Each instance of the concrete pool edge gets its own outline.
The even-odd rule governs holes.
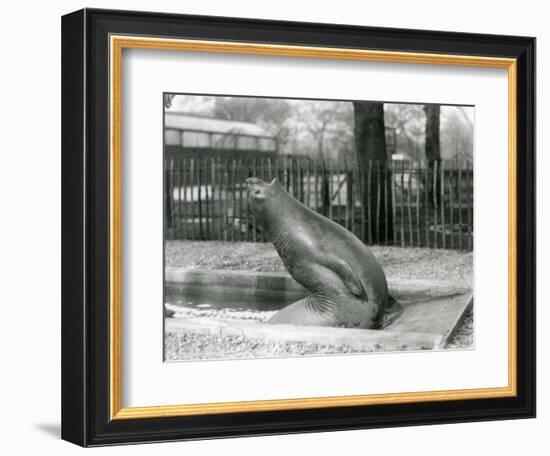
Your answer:
[[[166,267],[164,279],[166,284],[218,287],[238,287],[241,292],[253,294],[259,292],[283,292],[304,294],[308,291],[285,272],[264,272],[240,270],[210,269],[201,269]],[[471,292],[471,288],[463,283],[439,280],[407,279],[394,278],[388,277],[388,284],[390,292],[406,289],[410,290],[424,290],[436,288],[443,294],[459,294]]]
[[[386,329],[372,331],[337,328],[290,326],[289,331],[283,331],[282,325],[266,325],[262,323],[211,321],[191,317],[167,319],[166,330],[178,333],[187,332],[206,334],[240,334],[252,339],[263,339],[307,343],[325,340],[328,333],[335,329],[342,344],[345,340],[352,341],[351,334],[357,331],[358,339],[350,345],[363,344],[363,348],[375,343],[376,338],[393,346],[386,351],[394,351],[398,344],[404,344],[410,350],[443,348],[456,332],[473,305],[472,289],[462,283],[446,281],[388,278],[390,291],[404,307],[402,315]],[[268,272],[221,270],[207,270],[175,268],[165,268],[165,286],[183,290],[197,286],[221,291],[233,288],[246,295],[259,295],[263,293],[275,293],[296,296],[298,300],[309,292],[284,272]],[[394,338],[399,333],[399,339]]]
[[[207,321],[200,319],[167,319],[166,324],[166,330],[170,333],[191,333],[220,336],[231,336],[266,342],[348,346],[349,347],[366,353],[373,351],[404,351],[433,350],[441,347],[443,343],[443,336],[439,334],[412,332],[406,333],[383,330],[376,330],[290,325],[272,325],[264,323],[239,321]]]

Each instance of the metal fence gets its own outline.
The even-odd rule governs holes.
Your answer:
[[[165,160],[165,231],[167,239],[240,241],[261,242],[269,241],[258,228],[247,204],[245,180],[253,175],[268,181],[276,177],[290,194],[312,209],[328,217],[354,233],[367,244],[445,248],[467,250],[473,250],[473,166],[465,160],[411,161],[368,161],[359,166],[342,162],[314,160],[305,157],[235,158],[208,157],[204,158],[167,156]]]

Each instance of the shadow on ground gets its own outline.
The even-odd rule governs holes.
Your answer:
[[[51,437],[58,439],[61,437],[61,425],[58,423],[35,423],[35,428],[50,436]]]

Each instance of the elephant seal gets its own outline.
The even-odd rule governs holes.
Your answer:
[[[254,176],[246,180],[249,206],[256,219],[257,225],[267,233],[290,275],[299,283],[311,292],[309,296],[280,310],[268,322],[273,323],[358,328],[380,328],[384,313],[389,304],[388,287],[384,272],[368,247],[353,234],[338,224],[312,210],[289,195],[275,178],[270,184]]]

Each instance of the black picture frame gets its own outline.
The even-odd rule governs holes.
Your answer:
[[[535,68],[535,38],[489,35],[214,17],[89,9],[85,9],[64,16],[62,22],[62,438],[79,445],[88,446],[175,440],[326,431],[535,417]],[[109,247],[109,36],[113,34],[326,47],[512,58],[517,60],[517,221],[517,360],[517,395],[513,397],[356,406],[116,420],[110,418],[110,359],[109,298],[110,294]]]

